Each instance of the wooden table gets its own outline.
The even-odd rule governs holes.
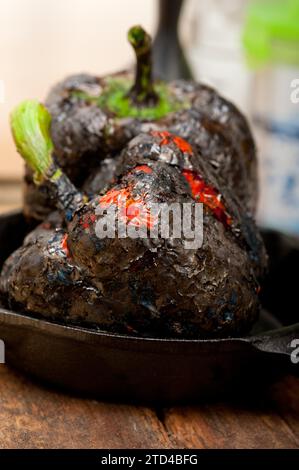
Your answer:
[[[196,406],[174,407],[163,409],[97,402],[93,400],[81,399],[52,390],[32,382],[6,365],[0,365],[0,448],[144,448],[239,448],[299,448],[299,378],[286,377],[257,399],[235,403],[203,403]],[[0,211],[8,210],[16,206],[19,190],[13,203],[0,201]]]
[[[107,449],[124,448],[163,448],[167,449],[186,448],[299,448],[299,378],[287,377],[273,386],[258,399],[236,403],[203,403],[196,406],[173,407],[162,409],[99,402],[67,395],[32,382],[27,378],[12,370],[6,365],[0,365],[0,448],[103,448]]]

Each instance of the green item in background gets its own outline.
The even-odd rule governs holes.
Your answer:
[[[299,0],[263,0],[249,3],[245,19],[245,25],[243,37],[243,42],[248,60],[251,66],[256,67],[271,62],[299,65]]]

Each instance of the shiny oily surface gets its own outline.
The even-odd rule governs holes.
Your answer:
[[[213,340],[171,340],[138,338],[125,335],[115,335],[87,329],[63,325],[0,309],[1,338],[5,341],[7,362],[36,378],[66,389],[105,399],[127,401],[159,403],[168,403],[194,401],[206,397],[230,395],[254,388],[286,372],[298,373],[298,368],[290,360],[291,351],[289,346],[292,339],[298,337],[299,325],[275,329],[270,332],[265,331],[258,336]],[[1,245],[6,247],[7,252],[1,251],[2,260],[19,244],[26,231],[23,217],[19,212],[0,217],[0,235]],[[263,326],[266,330],[277,324],[273,321]]]

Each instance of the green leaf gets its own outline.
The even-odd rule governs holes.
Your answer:
[[[14,140],[18,151],[26,162],[33,170],[37,181],[43,178],[53,163],[52,155],[53,149],[53,144],[50,135],[51,116],[46,108],[36,100],[27,100],[18,105],[11,114],[11,128]]]

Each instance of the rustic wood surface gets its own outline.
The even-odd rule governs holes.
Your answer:
[[[146,407],[98,402],[94,400],[83,399],[61,393],[32,382],[27,378],[11,369],[6,365],[0,365],[0,448],[103,448],[107,449],[124,448],[163,448],[167,449],[188,448],[299,448],[299,378],[287,377],[273,386],[258,399],[236,403],[207,403],[194,406],[174,407],[162,410]]]
[[[75,397],[52,390],[32,382],[22,375],[12,370],[6,365],[0,365],[0,448],[153,448],[173,449],[178,448],[299,448],[299,378],[287,377],[271,387],[257,399],[245,400],[240,399],[238,403],[203,403],[196,406],[175,407],[156,410],[152,408],[120,404],[104,403]],[[0,193],[0,212],[4,212],[20,206],[21,193],[18,186],[12,189],[8,186],[2,185]]]

